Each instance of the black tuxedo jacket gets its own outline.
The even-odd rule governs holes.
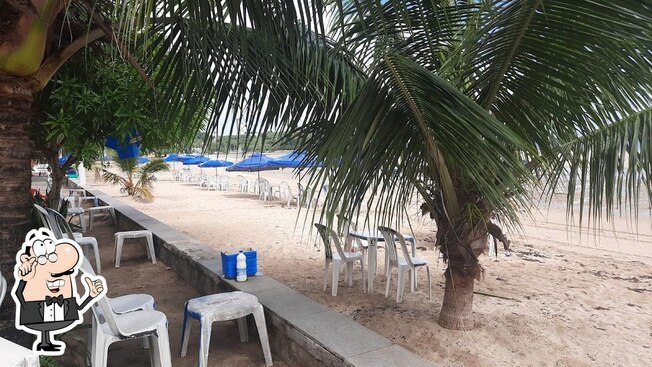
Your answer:
[[[27,282],[21,280],[16,290],[16,296],[20,303],[20,318],[19,322],[21,325],[38,324],[45,323],[43,315],[44,315],[44,306],[45,300],[37,301],[25,301],[22,293]],[[91,300],[91,297],[86,297],[82,304],[78,305],[75,297],[65,298],[63,303],[64,313],[64,320],[59,321],[76,321],[80,319],[79,314],[79,310],[83,309]]]

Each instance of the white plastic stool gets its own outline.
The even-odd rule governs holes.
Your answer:
[[[69,196],[83,196],[86,194],[86,190],[84,189],[69,189]]]
[[[191,326],[188,322],[188,317],[199,321],[200,331],[199,356],[199,367],[207,367],[212,325],[213,321],[224,321],[238,319],[238,324],[241,342],[248,342],[246,315],[253,314],[255,320],[265,359],[266,366],[272,366],[272,361],[263,308],[256,296],[239,291],[204,296],[187,301],[185,305],[182,335],[181,357],[186,357],[188,342]]]
[[[117,225],[116,221],[114,208],[111,206],[99,206],[95,207],[91,207],[87,209],[87,210],[89,214],[89,229],[92,229],[92,225],[94,216],[94,214],[102,211],[109,212],[111,218],[114,225]]]
[[[115,238],[114,258],[115,268],[120,267],[120,262],[122,250],[124,239],[129,238],[143,238],[143,237],[147,239],[147,244],[146,248],[148,259],[151,259],[154,265],[156,261],[153,243],[153,239],[152,232],[147,230],[136,230],[134,231],[130,231],[116,232],[114,236]]]
[[[89,247],[91,247],[94,252],[94,256],[96,264],[97,274],[101,274],[101,264],[99,251],[97,239],[94,237],[84,237],[81,233],[73,233],[74,239],[82,248],[83,253],[86,259],[90,258],[90,254]]]
[[[95,208],[96,207],[99,205],[98,202],[98,198],[95,196],[81,196],[77,198],[80,207],[82,207],[84,201],[91,201],[94,203],[92,204]]]

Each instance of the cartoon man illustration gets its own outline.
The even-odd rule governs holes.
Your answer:
[[[85,274],[81,277],[86,291],[86,297],[81,301],[77,293],[75,278],[81,263],[80,258],[81,251],[79,245],[70,239],[55,240],[54,235],[47,228],[29,231],[21,251],[17,254],[14,274],[16,279],[12,295],[17,305],[16,328],[38,335],[32,349],[39,354],[62,355],[65,349],[65,343],[52,341],[51,334],[60,334],[71,329],[82,321],[81,315],[101,296],[106,294],[106,281],[102,276],[91,277]]]

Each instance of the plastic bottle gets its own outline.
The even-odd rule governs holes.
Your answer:
[[[243,282],[247,280],[247,269],[246,258],[245,254],[241,251],[240,252],[237,256],[236,269],[237,277],[236,275],[236,280],[239,282]]]

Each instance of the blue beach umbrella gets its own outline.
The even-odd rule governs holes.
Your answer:
[[[260,179],[260,171],[269,170],[278,170],[278,166],[272,166],[271,163],[273,159],[261,153],[254,153],[244,160],[226,168],[226,171],[235,171],[254,172],[258,172],[258,179]]]
[[[137,158],[137,163],[140,164],[145,164],[149,162],[150,162],[149,158],[148,158],[144,156],[141,156]]]
[[[196,156],[188,155],[178,155],[172,159],[177,162],[184,162],[188,160],[190,160],[196,158]]]
[[[172,154],[169,154],[165,157],[163,159],[164,162],[168,163],[172,162],[173,168],[173,170],[176,170],[175,164],[176,160],[175,159],[179,156],[175,153],[170,153]]]
[[[224,160],[209,160],[205,162],[198,165],[201,168],[211,167],[215,167],[216,174],[217,176],[217,168],[222,167],[227,167],[233,165],[233,162],[228,161]]]
[[[209,160],[198,165],[201,167],[227,167],[233,165],[233,162],[228,161],[224,160]]]
[[[245,159],[231,166],[226,169],[228,171],[236,171],[257,172],[267,170],[276,170],[280,167],[271,165],[273,159],[263,154],[259,153],[254,153]]]
[[[205,156],[197,156],[190,159],[185,160],[183,161],[183,165],[199,165],[210,160],[211,159]]]
[[[319,167],[323,166],[323,163],[318,163],[314,160],[307,160],[305,152],[293,151],[289,153],[278,158],[272,160],[271,165],[281,168],[295,168],[300,167],[304,168],[309,167]]]
[[[167,163],[171,162],[175,162],[175,158],[179,156],[178,155],[174,153],[170,154],[167,155],[167,156],[163,158],[163,161]]]
[[[189,159],[183,161],[183,165],[201,165],[201,164],[210,160],[211,159],[205,156],[196,156],[195,158]],[[201,166],[200,167],[200,172],[204,172]]]

